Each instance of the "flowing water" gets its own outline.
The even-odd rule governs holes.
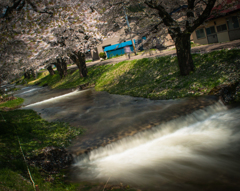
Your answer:
[[[75,166],[80,169],[76,175],[82,180],[89,180],[109,181],[113,183],[121,183],[145,187],[151,190],[240,190],[240,109],[228,110],[219,103],[202,110],[197,111],[192,114],[155,127],[149,130],[121,140],[98,149],[94,150],[87,155],[78,158]]]
[[[73,176],[76,181],[82,180],[129,184],[149,190],[240,190],[240,108],[229,109],[220,103],[211,98],[185,99],[164,101],[135,98],[128,96],[111,95],[105,92],[96,92],[92,90],[69,92],[69,90],[55,91],[33,87],[19,92],[18,96],[25,98],[26,109],[33,109],[41,114],[43,118],[52,121],[66,121],[75,126],[79,125],[86,129],[85,133],[75,140],[68,150],[76,155]]]

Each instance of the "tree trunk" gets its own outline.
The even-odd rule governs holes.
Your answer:
[[[57,58],[57,63],[55,63],[55,67],[56,66],[58,71],[61,78],[61,79],[67,76],[67,64],[65,59],[61,58]]]
[[[75,52],[70,54],[69,55],[70,59],[78,66],[79,71],[79,75],[82,77],[87,77],[87,73],[88,73],[85,60],[85,54],[81,52]]]
[[[66,60],[62,59],[61,65],[62,67],[63,72],[63,76],[66,77],[67,75],[67,65]]]
[[[85,60],[85,54],[83,53],[78,53],[78,60],[77,65],[79,69],[79,73],[81,77],[87,77],[87,73],[88,73]]]
[[[178,63],[180,71],[180,74],[184,76],[187,75],[189,75],[191,71],[194,71],[195,67],[193,63],[191,52],[190,34],[182,34],[177,36],[175,44],[177,52]]]
[[[63,73],[60,62],[57,62],[53,64],[56,66],[56,67],[59,74],[62,80],[63,76]]]
[[[31,77],[31,75],[30,70],[27,70],[24,74],[24,78],[30,79]]]
[[[52,77],[55,73],[51,65],[47,67],[47,69]]]
[[[31,74],[34,78],[35,80],[37,76],[36,75],[35,71],[32,69],[30,69],[30,76]]]

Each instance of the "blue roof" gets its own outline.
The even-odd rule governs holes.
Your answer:
[[[125,47],[125,46],[129,46],[132,45],[131,39],[130,41],[122,42],[124,43],[117,44],[110,46],[105,47],[104,50],[105,52],[108,51],[114,50]],[[134,42],[135,44],[135,40],[134,38]]]

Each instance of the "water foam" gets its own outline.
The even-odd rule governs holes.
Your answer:
[[[60,96],[58,96],[48,99],[42,101],[27,105],[26,107],[25,105],[25,108],[32,107],[45,104],[49,103],[53,104],[51,103],[56,103],[60,101],[61,99],[66,98],[77,95],[78,94],[82,93],[87,90],[83,90],[79,91],[77,90]]]
[[[206,179],[212,177],[212,172],[222,174],[232,173],[233,169],[240,166],[234,160],[234,153],[239,149],[232,145],[240,141],[240,134],[237,128],[240,123],[240,110],[228,110],[222,103],[218,103],[205,109],[197,111],[192,114],[155,127],[147,131],[139,133],[131,137],[128,137],[106,146],[92,151],[87,156],[76,158],[75,166],[81,169],[78,175],[80,179],[91,180],[108,180],[110,176],[112,181],[123,182],[140,185],[165,184],[175,184],[179,182],[201,180],[206,181]]]

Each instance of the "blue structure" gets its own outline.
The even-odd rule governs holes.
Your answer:
[[[108,46],[104,48],[104,52],[106,52],[107,56],[107,58],[111,58],[111,57],[125,54],[124,49],[125,46],[129,46],[131,50],[132,51],[133,51],[133,47],[131,39],[130,41],[127,41],[122,43],[109,46]],[[135,45],[135,39],[133,40],[134,42]]]

